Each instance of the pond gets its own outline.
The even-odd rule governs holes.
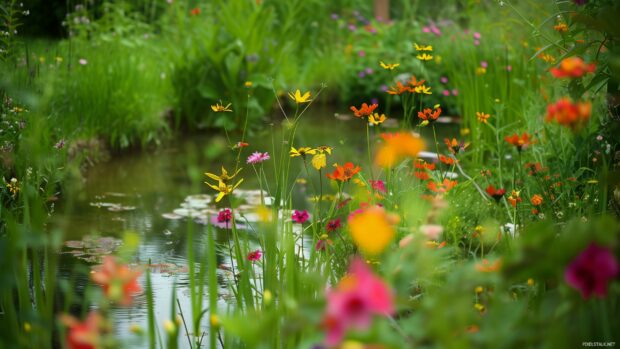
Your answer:
[[[188,229],[193,229],[194,247],[201,250],[207,240],[207,219],[202,222],[177,215],[187,208],[203,209],[214,192],[204,184],[204,172],[219,173],[222,165],[234,169],[236,152],[216,145],[228,143],[224,135],[204,134],[179,138],[152,151],[134,152],[119,155],[88,170],[79,189],[63,199],[58,208],[56,224],[63,228],[65,242],[60,262],[62,278],[69,278],[79,266],[86,270],[99,262],[101,256],[114,251],[121,243],[123,232],[132,231],[139,235],[140,241],[133,263],[144,268],[150,268],[153,286],[157,327],[162,332],[162,323],[170,318],[170,302],[175,283],[178,298],[186,319],[190,317],[187,238]],[[349,161],[367,167],[365,128],[364,123],[345,114],[339,115],[332,110],[318,107],[302,116],[294,146],[313,146],[328,145],[334,147],[334,154],[328,163]],[[132,325],[147,326],[146,296],[142,294],[136,298],[130,307],[119,307],[111,310],[116,333],[132,347],[146,347],[148,342],[139,340],[130,330]],[[221,266],[218,276],[220,287],[219,301],[222,308],[227,307],[231,296],[226,286],[231,262],[228,252],[229,229],[215,227],[212,231],[218,244],[217,264]],[[243,152],[241,165],[252,151],[267,151],[272,155],[272,143],[279,149],[280,135],[271,129],[280,129],[279,120],[276,125],[266,124],[262,131],[247,137],[249,145]],[[240,174],[245,180],[240,188],[248,190],[259,189],[253,168],[247,167]],[[296,186],[293,208],[303,209],[309,206],[305,189],[309,184]],[[292,161],[291,177],[307,178],[300,161]],[[180,337],[180,347],[189,347],[183,330]],[[274,172],[268,160],[264,169],[268,176]],[[86,272],[83,277],[76,290],[83,289],[86,282]],[[145,279],[144,272],[139,281],[144,290]],[[215,215],[223,206],[212,208]],[[197,251],[195,261],[197,267],[200,257]],[[192,195],[194,200],[185,200]]]

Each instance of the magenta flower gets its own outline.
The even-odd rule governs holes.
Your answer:
[[[253,165],[270,159],[270,157],[268,153],[267,152],[263,153],[259,152],[253,152],[247,159],[247,163]]]
[[[488,69],[488,62],[486,61],[481,61],[480,64],[481,67],[486,69],[487,67]]]
[[[256,251],[251,251],[247,256],[247,260],[252,262],[260,260],[262,256],[262,254],[261,250],[254,250]]]
[[[352,261],[348,273],[339,283],[336,288],[327,289],[327,307],[323,325],[327,332],[326,344],[330,346],[338,345],[349,328],[354,328],[360,330],[366,329],[371,323],[372,315],[382,315],[386,316],[394,313],[394,303],[393,294],[383,280],[373,274],[369,267],[361,259],[357,258]]]
[[[385,183],[381,180],[370,180],[369,182],[371,185],[372,189],[382,193],[386,193]]]
[[[448,90],[443,90],[442,93],[444,96],[450,96],[450,91]]]
[[[295,210],[294,211],[291,218],[296,223],[302,224],[306,222],[309,218],[309,215],[307,211],[305,210],[301,211]]]
[[[340,218],[336,218],[338,219],[331,220],[327,223],[326,230],[329,233],[338,229],[341,227],[341,222]]]
[[[218,211],[217,221],[220,223],[228,223],[231,221],[232,217],[231,210],[227,208],[223,210],[219,212]]]
[[[565,273],[565,279],[568,284],[574,288],[580,291],[584,299],[589,298],[593,293],[600,297],[606,296],[608,283],[619,274],[618,263],[614,255],[608,248],[600,246],[592,242],[588,247],[579,254],[567,267]]]

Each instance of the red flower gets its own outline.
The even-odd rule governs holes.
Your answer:
[[[451,140],[445,137],[444,141],[449,151],[453,154],[457,154],[461,151],[464,151],[469,145],[469,143],[459,142],[458,142],[456,138],[452,138]]]
[[[333,180],[337,180],[342,182],[350,180],[354,175],[361,171],[361,167],[353,165],[354,164],[350,162],[346,162],[343,166],[335,165],[336,168],[333,173],[326,173],[327,177]]]
[[[547,109],[546,122],[555,121],[560,124],[575,130],[588,121],[591,114],[591,102],[581,102],[573,103],[570,99],[565,97],[553,104],[548,105]]]
[[[435,164],[433,163],[427,163],[423,160],[422,159],[418,159],[415,163],[414,165],[416,169],[427,170],[435,170]]]
[[[101,314],[96,311],[91,311],[84,322],[80,322],[72,316],[62,314],[60,319],[68,328],[68,332],[66,338],[67,347],[70,349],[96,349],[101,347],[101,335],[108,331],[105,320]]]
[[[295,223],[302,224],[306,222],[309,218],[309,215],[307,211],[305,210],[301,211],[295,210],[294,211],[291,218]]]
[[[486,189],[486,193],[494,199],[499,203],[499,202],[506,192],[506,190],[502,188],[500,189],[496,189],[493,185],[489,185]]]
[[[260,260],[262,256],[262,254],[261,250],[254,250],[256,251],[251,251],[247,256],[247,260],[252,262]]]
[[[201,12],[200,8],[196,7],[197,8],[193,8],[190,12],[191,17],[192,16],[196,16],[200,14]]]
[[[510,136],[505,137],[505,141],[512,145],[516,147],[519,152],[526,148],[530,145],[534,143],[534,141],[529,137],[532,137],[525,132],[520,136],[516,133]]]
[[[338,229],[341,227],[341,222],[340,218],[336,218],[338,219],[331,220],[327,223],[326,230],[329,233]]]
[[[100,284],[103,289],[105,296],[110,300],[125,305],[131,304],[133,295],[142,291],[137,281],[138,276],[142,273],[139,271],[130,269],[127,265],[123,265],[117,264],[115,257],[111,256],[106,256],[101,266],[91,274],[91,278],[95,283]]]
[[[587,65],[581,57],[572,56],[562,60],[558,68],[554,67],[549,70],[555,78],[578,78],[588,73],[593,73],[596,69],[596,64],[592,63]]]
[[[425,121],[432,122],[436,121],[441,114],[442,110],[439,106],[438,108],[433,109],[429,108],[425,108],[422,112],[418,112],[418,117],[423,120]]]
[[[229,209],[225,209],[219,212],[218,211],[217,221],[220,223],[227,223],[231,221],[232,217],[231,210]]]
[[[370,107],[367,103],[363,103],[359,110],[354,106],[349,107],[355,113],[353,114],[357,117],[362,117],[371,115],[378,106],[378,104],[371,104]]]
[[[588,247],[577,256],[567,267],[565,273],[565,279],[568,284],[574,288],[580,291],[583,298],[589,298],[593,293],[600,297],[604,297],[607,293],[607,289],[608,283],[616,277],[619,271],[618,262],[611,250],[605,247],[597,245],[596,243],[591,243]]]

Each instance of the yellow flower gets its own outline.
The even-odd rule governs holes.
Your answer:
[[[290,151],[290,155],[291,157],[295,157],[300,156],[305,159],[306,155],[308,154],[312,155],[316,154],[316,149],[315,149],[308,147],[299,147],[297,150],[295,147],[291,147]]]
[[[482,67],[477,67],[475,71],[476,75],[482,75],[486,74],[487,71],[486,68]]]
[[[565,33],[567,32],[569,28],[568,25],[562,22],[561,22],[554,26],[554,30],[561,33]]]
[[[429,54],[425,53],[424,53],[416,55],[416,58],[422,61],[428,61],[434,58],[433,57],[433,56]]]
[[[535,283],[534,279],[530,278],[528,278],[527,283],[528,286],[533,286]]]
[[[330,155],[332,154],[332,152],[333,148],[329,146],[320,146],[315,149],[321,153],[326,153]]]
[[[245,87],[249,88],[253,86],[253,85],[252,81],[246,81],[244,84]]]
[[[484,290],[482,286],[477,286],[475,289],[476,294],[479,294],[483,292]]]
[[[317,170],[321,170],[321,169],[326,167],[326,156],[324,153],[321,153],[314,155],[311,161],[312,166]]]
[[[378,125],[379,125],[384,122],[387,118],[384,114],[379,115],[378,113],[374,113],[369,116],[368,120],[371,124]]]
[[[211,105],[211,109],[215,112],[232,112],[231,108],[230,110],[231,103],[227,104],[229,105],[224,106],[220,103],[216,103],[215,105]]]
[[[163,324],[163,326],[167,333],[172,334],[176,332],[176,327],[173,321],[169,320],[165,320]]]
[[[477,310],[481,313],[484,313],[486,309],[485,306],[479,303],[476,303],[474,306],[476,310]]]
[[[416,43],[414,43],[414,44],[416,51],[433,51],[433,49],[432,45],[426,45],[428,46],[421,45],[421,46]]]
[[[210,173],[205,173],[206,176],[214,180],[222,182],[226,184],[234,178],[241,170],[241,168],[237,170],[234,174],[230,175],[229,175],[227,170],[222,166],[221,171],[222,171],[220,176]]]
[[[392,225],[398,222],[398,218],[389,214],[381,207],[373,206],[360,213],[354,215],[348,220],[350,233],[356,245],[363,251],[369,254],[374,255],[381,253],[393,239],[395,235],[395,230]]]
[[[431,88],[424,85],[419,85],[421,86],[417,86],[414,88],[414,92],[420,94],[425,94],[430,95],[432,94],[431,89]]]
[[[460,132],[461,136],[465,136],[470,134],[470,132],[471,132],[469,128],[464,128],[460,130]]]
[[[389,64],[391,63],[386,64],[382,61],[380,61],[380,66],[384,69],[388,70],[392,70],[399,66],[401,64],[399,63],[395,63]]]
[[[241,179],[233,186],[234,185],[229,185],[219,180],[217,185],[214,185],[207,182],[204,183],[208,185],[208,186],[219,192],[218,196],[217,196],[215,201],[216,203],[220,201],[223,197],[232,193],[243,181],[243,179]]]
[[[261,205],[256,208],[256,213],[260,222],[268,222],[272,220],[272,215],[273,211],[267,207],[262,205]]]
[[[210,317],[210,322],[211,326],[216,327],[218,327],[220,325],[220,321],[219,318],[217,314],[211,314]]]
[[[483,112],[476,112],[476,114],[478,121],[479,121],[486,124],[488,123],[488,119],[490,118],[490,114],[486,114]]]
[[[290,98],[298,104],[310,102],[311,100],[309,99],[311,95],[310,92],[306,92],[306,93],[302,95],[299,89],[297,89],[294,94],[290,92],[288,94]]]

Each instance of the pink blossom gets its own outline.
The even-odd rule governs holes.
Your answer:
[[[481,61],[480,64],[481,67],[486,69],[487,67],[488,69],[488,62],[486,61]]]
[[[426,224],[428,225],[423,225],[419,227],[421,233],[424,234],[427,239],[432,240],[437,240],[443,231],[443,226],[434,224]]]
[[[453,89],[452,91],[452,95],[455,96],[457,96],[459,92],[458,93],[458,89]]]
[[[386,193],[385,183],[381,180],[370,180],[369,182],[371,185],[372,189],[382,193]]]
[[[262,251],[260,250],[254,250],[256,251],[251,251],[247,256],[247,260],[252,261],[252,262],[260,260],[262,256]]]
[[[444,76],[443,75],[440,79],[440,82],[444,84],[447,84],[448,82],[448,78]]]
[[[371,270],[360,258],[355,258],[349,268],[349,272],[339,283],[336,288],[328,289],[326,293],[327,301],[327,307],[323,325],[327,332],[326,344],[331,346],[336,345],[340,342],[349,328],[360,329],[365,329],[370,325],[373,315],[380,315],[387,316],[394,313],[394,296],[383,280],[373,274]]]
[[[305,210],[301,211],[295,210],[294,211],[291,218],[296,223],[302,224],[306,222],[309,218],[309,215],[307,211]]]
[[[230,222],[232,217],[231,210],[227,208],[223,210],[219,212],[218,211],[217,221],[220,223],[226,223]]]
[[[448,90],[443,90],[442,93],[444,96],[450,96],[450,91]]]
[[[270,159],[270,157],[268,153],[267,152],[263,153],[259,152],[254,152],[248,157],[247,162],[248,164],[252,164],[253,165],[257,163],[265,161]]]
[[[474,40],[474,44],[475,46],[479,46],[480,45],[480,41],[478,40]]]
[[[481,39],[481,34],[478,32],[474,32],[473,35],[474,39],[478,40]]]
[[[579,254],[568,266],[565,271],[565,279],[568,284],[581,292],[583,298],[585,299],[590,297],[592,293],[600,297],[606,296],[608,283],[618,275],[619,269],[617,260],[609,248],[592,243]]]

